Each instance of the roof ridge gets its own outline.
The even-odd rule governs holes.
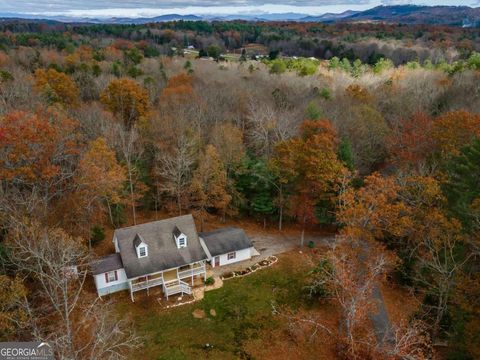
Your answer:
[[[137,227],[143,226],[144,225],[162,222],[167,221],[167,220],[170,221],[174,219],[177,219],[187,217],[191,217],[193,218],[192,214],[184,214],[186,215],[182,215],[168,218],[151,221],[146,222],[141,224],[138,224],[120,228],[115,229],[114,232],[121,230],[131,229]]]

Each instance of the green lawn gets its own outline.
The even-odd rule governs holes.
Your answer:
[[[294,309],[304,304],[303,289],[306,279],[307,266],[290,255],[281,257],[279,262],[273,266],[245,277],[226,281],[222,288],[205,293],[205,298],[200,302],[168,310],[156,311],[154,302],[149,302],[150,306],[139,307],[138,303],[118,305],[120,313],[129,313],[133,315],[137,331],[144,339],[145,345],[133,358],[165,360],[202,359],[249,359],[253,357],[244,351],[244,343],[257,338],[279,326],[278,320],[271,314],[271,301]],[[207,315],[204,319],[195,319],[191,313],[196,309],[203,309]],[[210,309],[215,309],[217,315],[214,317],[210,315]],[[132,306],[136,307],[132,312]]]

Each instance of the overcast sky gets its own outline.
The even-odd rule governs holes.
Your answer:
[[[295,12],[315,15],[327,12],[341,12],[347,10],[364,10],[379,5],[408,4],[431,5],[458,5],[479,6],[480,0],[296,0],[235,0],[231,1],[211,0],[196,0],[192,1],[180,0],[35,0],[0,0],[0,12],[8,12],[32,14],[100,17],[123,16],[133,17],[146,16],[156,16],[164,14],[194,14],[198,15],[211,14],[253,14]]]

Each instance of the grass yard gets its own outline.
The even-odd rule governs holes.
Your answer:
[[[126,299],[119,304],[118,308],[121,315],[133,317],[138,334],[144,338],[144,346],[132,358],[166,360],[201,359],[237,359],[296,358],[298,355],[295,347],[299,344],[288,334],[286,320],[273,314],[271,305],[273,301],[279,305],[297,311],[319,311],[319,304],[310,304],[303,295],[303,288],[307,279],[307,272],[314,264],[315,255],[310,251],[307,253],[290,252],[279,257],[280,261],[271,267],[242,278],[227,280],[222,288],[205,293],[205,298],[200,302],[168,310],[160,310],[153,298],[132,304]],[[206,317],[199,319],[193,317],[192,312],[198,309],[204,310]],[[302,358],[318,358],[318,351],[310,357],[303,353]],[[216,316],[210,314],[211,309],[215,310]],[[280,350],[281,354],[275,354]]]

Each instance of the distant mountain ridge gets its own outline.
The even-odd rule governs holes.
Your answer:
[[[380,6],[361,12],[352,15],[341,20],[348,21],[380,21],[413,24],[427,24],[450,25],[462,25],[465,18],[478,23],[480,20],[480,8],[473,8],[466,6],[429,6],[407,5],[399,5],[395,6]]]
[[[470,27],[478,26],[480,22],[480,8],[474,8],[466,6],[435,6],[403,5],[385,6],[381,5],[368,10],[359,12],[350,10],[338,14],[328,13],[316,16],[299,13],[278,13],[250,15],[252,14],[212,15],[199,16],[192,14],[187,15],[169,14],[153,17],[146,17],[132,18],[128,17],[94,18],[59,16],[41,16],[12,13],[0,13],[0,21],[23,20],[39,21],[40,20],[73,23],[135,24],[142,24],[155,22],[182,21],[230,21],[234,20],[255,21],[283,21],[306,22],[362,22],[367,21],[412,24],[425,24],[448,25]]]

